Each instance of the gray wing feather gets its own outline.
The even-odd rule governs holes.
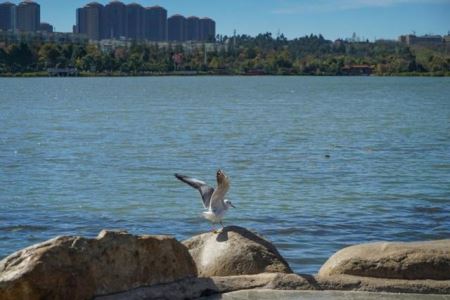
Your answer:
[[[190,177],[178,174],[174,174],[176,178],[185,183],[198,190],[202,196],[203,204],[205,208],[209,208],[210,204],[211,197],[214,192],[214,188],[213,188],[209,186],[204,182],[194,178],[190,178]]]

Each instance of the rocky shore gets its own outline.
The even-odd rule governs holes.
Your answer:
[[[79,237],[58,237],[16,252],[0,261],[0,299],[115,299],[193,299],[216,295],[219,300],[221,294],[229,293],[270,291],[306,291],[328,293],[323,291],[344,291],[437,294],[450,295],[450,240],[407,243],[376,243],[356,245],[338,251],[322,267],[317,275],[294,274],[288,264],[271,243],[262,237],[242,227],[227,227],[220,233],[205,233],[180,242],[169,236],[136,236],[120,231],[103,231],[94,239]]]

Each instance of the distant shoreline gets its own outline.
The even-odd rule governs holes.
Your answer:
[[[274,38],[268,33],[254,37],[244,36],[233,37],[232,43],[219,42],[209,46],[190,47],[193,45],[171,45],[165,47],[149,44],[123,44],[107,46],[100,44],[60,43],[41,41],[9,42],[0,40],[0,77],[24,77],[71,76],[94,77],[165,76],[286,76],[443,76],[450,76],[450,44],[444,43],[437,45],[410,45],[406,43],[390,41],[364,42],[338,40],[334,41],[327,40],[320,36],[312,35],[293,40],[282,38]]]

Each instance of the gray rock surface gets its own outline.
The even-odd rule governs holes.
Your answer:
[[[90,239],[79,237],[59,237],[27,248],[17,252],[0,261],[0,299],[91,299],[96,295],[109,294],[144,286],[171,282],[179,279],[197,275],[195,265],[186,247],[173,238],[165,236],[135,236],[122,232],[102,231],[96,239]]]
[[[436,241],[407,243],[393,243],[383,242],[357,245],[345,248],[339,251],[330,258],[321,268],[319,272],[319,276],[350,275],[367,277],[416,280],[428,279],[435,280],[450,280],[450,240],[440,240]]]
[[[345,275],[338,276],[333,278],[315,278],[309,275],[303,275],[279,273],[261,273],[263,274],[249,275],[229,276],[205,278],[190,278],[171,283],[139,288],[125,292],[96,298],[96,300],[123,300],[164,299],[171,300],[194,299],[201,297],[211,297],[211,299],[221,299],[223,293],[223,299],[234,299],[230,296],[237,297],[236,299],[284,299],[291,294],[293,299],[304,299],[331,299],[335,296],[339,299],[352,299],[354,294],[356,299],[374,299],[386,295],[381,293],[403,293],[403,298],[394,298],[400,294],[389,294],[393,297],[385,299],[428,299],[447,299],[443,295],[430,297],[423,294],[439,294],[450,295],[450,281],[418,280],[407,280],[367,278]],[[260,289],[262,292],[255,293],[253,289]],[[261,295],[272,295],[267,298],[261,298]],[[357,291],[361,293],[347,293],[349,291]],[[290,291],[284,294],[276,291]],[[294,290],[306,292],[304,293],[293,292]],[[305,291],[320,291],[308,293]],[[405,294],[416,293],[411,296]],[[332,292],[330,290],[342,292]]]
[[[450,280],[410,280],[396,279],[376,278],[348,275],[336,275],[332,276],[316,276],[316,282],[319,287],[324,290],[347,290],[373,292],[407,293],[428,294],[450,294]]]
[[[388,300],[450,300],[450,295],[432,295],[410,294],[378,293],[359,292],[339,291],[287,291],[265,290],[257,289],[255,290],[247,290],[228,293],[221,295],[217,295],[201,298],[203,300],[246,300],[250,299],[267,300],[331,300],[329,299],[338,300],[377,300],[381,299]]]
[[[225,227],[221,233],[205,233],[191,238],[182,242],[188,249],[196,264],[199,276],[205,277],[218,276],[247,275],[267,272],[282,273],[292,273],[292,271],[287,263],[270,242],[244,228],[236,226]]]
[[[309,282],[312,278],[294,274],[274,273],[261,273],[263,274],[201,278],[188,278],[171,283],[139,288],[125,292],[106,296],[97,297],[96,300],[123,300],[164,299],[171,300],[194,299],[199,297],[235,291],[259,288],[268,289],[285,288],[289,286],[304,289],[313,290],[317,288]]]

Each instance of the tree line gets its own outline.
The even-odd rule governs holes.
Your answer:
[[[310,35],[290,40],[281,35],[274,38],[270,32],[256,36],[240,35],[234,37],[218,36],[216,46],[205,54],[204,47],[188,50],[179,45],[171,45],[162,48],[155,44],[134,43],[109,50],[102,50],[99,45],[86,43],[51,43],[39,41],[33,41],[14,43],[7,43],[0,41],[0,76],[44,74],[48,68],[75,68],[83,75],[138,75],[169,74],[175,72],[192,72],[202,74],[228,74],[232,75],[247,74],[291,75],[342,75],[345,66],[365,65],[370,66],[373,74],[382,75],[420,74],[435,75],[450,75],[450,45],[446,44],[435,46],[416,46],[412,47],[393,41],[359,42],[341,40],[335,41],[326,40],[322,35]]]

